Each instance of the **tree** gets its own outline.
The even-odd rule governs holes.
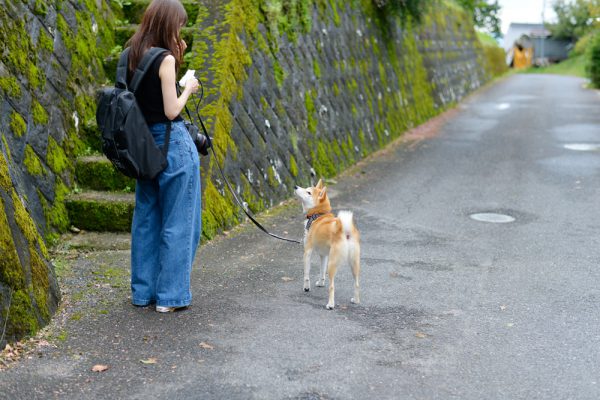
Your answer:
[[[472,14],[475,26],[485,30],[496,38],[502,37],[501,26],[501,22],[499,17],[499,13],[501,8],[497,0],[457,0],[458,3],[465,9]]]
[[[600,88],[600,31],[598,31],[593,37],[589,46],[587,50],[586,56],[587,60],[587,67],[586,71],[594,87]]]
[[[591,31],[595,23],[597,23],[596,18],[600,17],[600,0],[578,0],[572,1],[558,0],[553,4],[553,8],[557,16],[557,22],[549,26],[549,28],[555,38],[571,40],[575,41]]]

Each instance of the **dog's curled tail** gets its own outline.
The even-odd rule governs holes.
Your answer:
[[[353,213],[350,211],[340,211],[338,214],[338,218],[340,219],[342,226],[343,231],[346,236],[347,239],[350,239],[353,231]]]

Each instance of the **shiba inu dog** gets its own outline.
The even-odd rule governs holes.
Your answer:
[[[354,279],[354,296],[351,300],[352,303],[360,303],[359,286],[360,258],[360,234],[353,221],[353,214],[349,211],[340,211],[337,216],[332,215],[330,202],[327,193],[327,187],[323,187],[323,183],[321,179],[315,187],[302,188],[295,185],[295,193],[301,200],[304,213],[306,214],[304,243],[304,291],[310,291],[310,275],[311,257],[314,251],[320,256],[321,262],[320,276],[315,284],[320,287],[325,286],[325,276],[326,270],[329,277],[329,297],[326,309],[333,309],[335,305],[334,296],[334,280],[338,265],[346,263],[350,265]]]

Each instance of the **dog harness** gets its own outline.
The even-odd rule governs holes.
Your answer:
[[[325,214],[321,214],[315,213],[317,214],[307,215],[307,221],[305,229],[308,231],[314,221]]]

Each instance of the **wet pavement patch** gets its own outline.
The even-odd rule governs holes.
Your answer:
[[[586,143],[568,143],[570,144],[565,144],[562,146],[566,149],[576,151],[599,151],[600,149],[600,144]]]
[[[476,221],[482,222],[493,223],[507,223],[514,222],[516,219],[510,215],[490,212],[485,213],[475,213],[470,215],[470,218]]]

